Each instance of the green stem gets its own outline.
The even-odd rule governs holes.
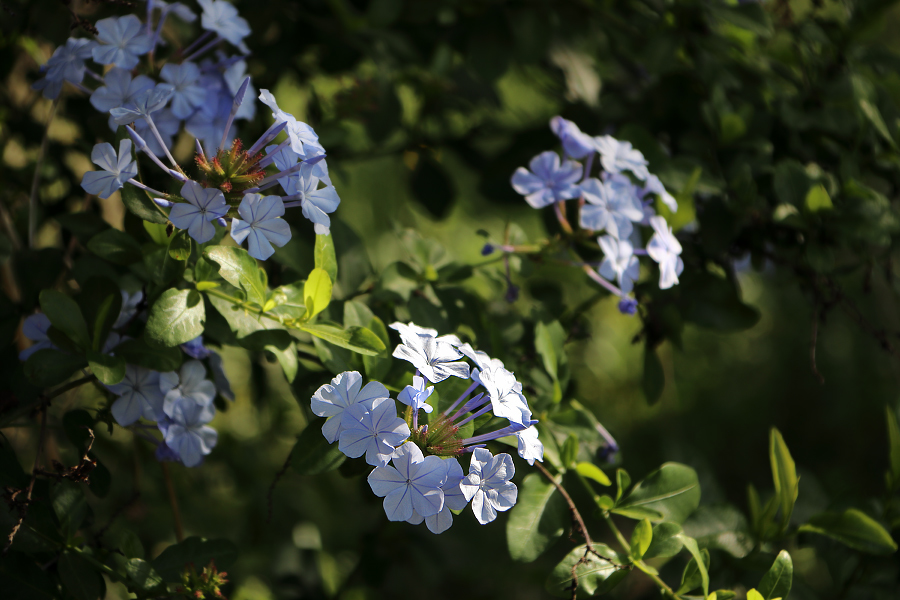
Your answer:
[[[630,554],[631,550],[631,546],[614,522],[608,510],[601,505],[599,501],[599,497],[595,492],[585,477],[576,471],[577,476],[599,508],[601,515],[609,528],[614,535],[626,554]],[[648,566],[641,560],[634,560],[634,564],[658,586],[665,596],[677,600],[678,598],[673,589],[665,583],[658,575],[649,570]]]

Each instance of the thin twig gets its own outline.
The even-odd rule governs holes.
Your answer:
[[[170,471],[166,462],[161,463],[169,499],[173,511],[175,526],[176,539],[180,544],[184,539],[184,535],[181,517],[178,503],[173,483],[171,478]]]
[[[275,488],[277,484],[286,472],[290,465],[292,460],[292,452],[290,452],[280,470],[276,473],[275,477],[270,486],[267,495],[268,508],[267,519],[267,523],[271,523],[273,508],[273,496]]]
[[[49,130],[59,104],[59,97],[52,102],[50,114],[47,121],[44,134],[35,165],[35,168],[29,202],[28,243],[28,248],[34,248],[37,225],[37,200],[41,166],[49,143]]]
[[[8,541],[6,546],[3,551],[3,556],[7,553],[11,546],[17,533],[21,527],[27,514],[28,508],[31,502],[33,489],[40,467],[46,431],[47,411],[46,405],[41,412],[41,420],[37,451],[32,471],[32,475],[28,486],[25,500],[21,504],[19,510],[19,517],[8,537]],[[16,495],[20,492],[17,491],[11,495],[11,500],[15,500]]]

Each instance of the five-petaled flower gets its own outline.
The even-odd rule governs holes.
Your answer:
[[[328,418],[322,428],[322,432],[329,444],[337,440],[343,430],[342,423],[342,413],[349,407],[359,403],[380,398],[389,398],[390,394],[383,384],[373,381],[362,387],[362,377],[358,371],[340,373],[328,384],[321,385],[311,398],[311,411],[318,416]]]
[[[169,219],[178,229],[187,229],[190,236],[199,243],[206,243],[215,236],[215,227],[211,221],[227,215],[228,207],[222,192],[216,189],[203,187],[197,182],[190,180],[181,187],[181,195],[186,199],[188,203],[178,203],[173,206],[169,215]]]
[[[444,505],[444,494],[442,488],[447,479],[447,466],[444,460],[434,455],[424,456],[419,448],[412,442],[408,442],[396,449],[392,460],[393,466],[377,467],[368,475],[368,482],[375,495],[384,498],[383,506],[388,519],[392,521],[407,521],[413,516],[414,512],[423,517],[428,517],[440,513]]]
[[[520,194],[524,195],[528,204],[534,208],[541,208],[562,200],[577,198],[582,194],[576,183],[582,175],[581,165],[577,162],[566,160],[561,163],[558,154],[549,150],[534,157],[529,164],[530,171],[520,167],[516,170],[511,179],[512,187]]]
[[[92,54],[95,61],[101,64],[114,64],[119,67],[127,69],[132,69],[138,64],[140,55],[148,53],[152,47],[151,36],[136,15],[126,15],[122,17],[109,17],[96,22],[100,44],[92,48]]]
[[[660,289],[667,289],[678,283],[678,277],[684,269],[683,261],[680,256],[682,248],[663,217],[655,216],[650,218],[650,224],[655,232],[647,246],[647,254],[660,265],[660,278],[659,285]]]
[[[588,202],[581,208],[580,223],[582,228],[594,231],[604,230],[617,239],[627,239],[633,229],[632,222],[640,222],[643,217],[642,205],[633,185],[624,177],[624,181],[615,175],[604,181],[592,177],[580,185],[584,199]]]
[[[619,284],[620,289],[626,294],[632,291],[635,282],[638,278],[640,269],[638,258],[634,255],[633,246],[627,239],[617,239],[610,235],[598,237],[597,241],[605,256],[598,270],[599,274],[609,280],[616,280]]]
[[[109,391],[118,396],[111,408],[112,415],[120,425],[127,426],[132,424],[142,417],[154,421],[162,411],[165,394],[160,387],[160,373],[139,366],[127,365],[125,377],[120,383],[106,386]]]
[[[513,461],[509,454],[504,453],[494,456],[486,448],[477,448],[473,451],[468,475],[461,481],[460,486],[466,500],[471,502],[472,509],[479,523],[485,524],[496,519],[498,511],[508,511],[517,501],[517,487],[510,481],[515,472]]]
[[[232,238],[240,244],[247,238],[249,254],[255,258],[262,260],[269,258],[274,252],[273,244],[281,248],[291,240],[291,233],[289,225],[281,218],[285,212],[284,204],[279,196],[266,196],[251,193],[245,194],[238,209],[241,219],[232,219],[231,234]]]
[[[647,180],[649,174],[647,166],[648,162],[640,151],[633,148],[630,142],[618,140],[608,135],[594,137],[597,152],[599,152],[603,169],[611,174],[629,171],[641,181]]]
[[[162,409],[166,416],[174,418],[176,407],[189,404],[203,407],[212,405],[216,392],[216,388],[212,381],[206,379],[206,369],[200,361],[196,360],[185,361],[178,373],[168,372],[160,374],[159,386],[164,395]]]
[[[123,187],[126,182],[137,175],[137,163],[132,159],[131,152],[132,141],[128,139],[122,139],[119,144],[119,152],[117,157],[112,144],[104,143],[95,145],[91,154],[91,160],[103,170],[85,172],[81,184],[83,189],[91,194],[95,194],[104,199],[108,198],[116,191]]]
[[[407,440],[410,434],[410,429],[406,422],[397,416],[395,403],[389,398],[377,398],[363,402],[354,404],[343,411],[341,418],[342,430],[339,439],[339,450],[351,458],[357,458],[365,454],[365,461],[372,466],[383,466],[387,465],[395,448]]]

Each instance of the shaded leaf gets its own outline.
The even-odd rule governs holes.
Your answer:
[[[801,526],[798,531],[821,534],[832,538],[854,549],[871,554],[880,555],[886,555],[895,552],[898,547],[896,543],[882,525],[866,514],[856,509],[851,508],[842,513],[828,512],[817,515],[811,518],[809,523]]]
[[[506,530],[510,556],[516,561],[531,562],[538,558],[546,548],[564,533],[567,522],[567,508],[556,490],[555,486],[538,473],[530,473],[520,484],[517,502],[510,512]]]
[[[664,520],[681,523],[699,506],[700,496],[700,487],[696,472],[688,466],[677,463],[667,463],[636,484],[632,491],[617,504],[617,509],[646,508],[660,513]]]
[[[790,554],[785,550],[781,550],[770,569],[762,578],[759,583],[758,590],[764,600],[774,600],[777,598],[787,598],[792,586],[793,568],[793,564]]]
[[[315,475],[335,470],[346,460],[346,456],[339,450],[338,444],[329,444],[322,433],[319,425],[313,424],[307,426],[301,433],[291,453],[291,468],[302,475]]]

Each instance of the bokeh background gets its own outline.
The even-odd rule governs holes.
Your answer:
[[[557,147],[547,121],[561,114],[592,134],[607,132],[635,142],[673,193],[679,193],[698,165],[702,169],[694,200],[685,197],[675,221],[689,233],[724,175],[706,169],[710,145],[739,162],[742,153],[707,123],[706,111],[739,115],[738,137],[769,146],[770,163],[787,155],[812,162],[803,133],[786,132],[781,93],[753,73],[754,63],[781,61],[786,70],[832,53],[838,71],[865,53],[885,55],[897,64],[899,10],[873,2],[761,2],[764,19],[741,22],[717,11],[737,5],[701,0],[656,1],[246,0],[235,3],[253,29],[247,68],[255,86],[273,91],[283,109],[312,125],[320,135],[341,201],[333,230],[342,273],[336,296],[362,298],[388,319],[387,300],[416,286],[390,274],[426,246],[432,264],[474,265],[471,277],[453,285],[466,293],[436,320],[451,330],[479,312],[503,324],[502,337],[484,343],[482,349],[536,364],[531,334],[517,322],[542,316],[558,318],[586,303],[566,346],[572,381],[565,395],[588,406],[621,445],[614,462],[638,478],[667,460],[685,462],[700,473],[704,504],[731,503],[746,511],[746,485],[771,490],[767,437],[772,426],[781,430],[802,475],[796,519],[828,507],[869,506],[881,496],[888,454],[883,407],[898,405],[898,359],[846,312],[833,309],[816,327],[815,361],[825,383],[814,374],[810,357],[815,314],[812,296],[795,271],[758,256],[746,238],[732,238],[724,249],[745,303],[760,311],[755,325],[725,331],[684,322],[678,345],[667,339],[656,348],[666,380],[660,399],[651,405],[643,393],[644,339],[640,320],[627,317],[577,269],[516,258],[512,280],[522,288],[518,301],[506,302],[503,264],[480,255],[486,239],[502,242],[508,228],[517,239],[536,241],[556,232],[550,211],[534,211],[508,186],[511,173],[538,152]],[[467,513],[439,538],[423,528],[388,522],[362,476],[344,472],[305,477],[287,469],[269,493],[309,416],[308,397],[332,375],[309,364],[291,386],[275,362],[240,348],[223,351],[237,401],[215,419],[220,444],[200,469],[172,469],[187,534],[235,540],[242,553],[230,571],[232,599],[301,598],[542,598],[545,576],[572,546],[565,536],[534,566],[512,562],[506,553],[505,516],[482,528]],[[126,3],[5,0],[0,6],[0,200],[20,232],[26,230],[27,196],[49,104],[30,88],[39,67],[70,33],[71,10],[90,20],[129,11]],[[77,94],[67,94],[50,131],[49,155],[42,167],[40,247],[66,248],[73,236],[56,217],[85,209],[119,228],[126,224],[119,198],[87,200],[79,186],[93,144],[110,138],[105,119]],[[90,498],[98,526],[117,515],[106,535],[130,528],[156,553],[173,540],[172,515],[159,467],[147,448],[121,430],[101,433],[95,450],[113,474],[113,490],[105,499]],[[897,290],[889,272],[876,262],[874,268],[849,272],[841,284],[867,322],[879,330],[898,331]],[[847,564],[831,563],[800,545],[791,549],[798,578],[792,598],[844,598],[841,588]],[[279,253],[271,278],[277,283],[298,279],[312,266],[312,227],[297,218],[293,243]],[[75,451],[62,432],[62,415],[70,409],[99,406],[100,396],[86,389],[55,404],[49,418],[57,455],[72,458]],[[614,592],[616,598],[656,598],[653,583],[634,576]],[[34,429],[5,429],[25,465],[33,459]],[[877,74],[880,94],[900,99],[900,77],[886,69]],[[271,122],[262,104],[254,121],[242,124],[243,139],[255,139]],[[810,87],[797,93],[827,104],[832,89],[808,73]],[[722,554],[714,585],[741,583]],[[836,44],[836,36],[869,9],[873,16]],[[190,161],[191,140],[179,139],[175,153],[179,161]],[[757,195],[774,206],[771,189],[762,181]],[[814,50],[809,38],[814,25],[825,36]],[[893,179],[885,177],[884,195],[894,201]],[[602,523],[590,516],[588,524],[602,540]],[[395,314],[416,316],[418,309],[410,303]],[[890,132],[897,132],[895,118],[884,110]],[[122,597],[123,589],[110,585],[110,597]],[[676,579],[683,561],[669,567]]]

